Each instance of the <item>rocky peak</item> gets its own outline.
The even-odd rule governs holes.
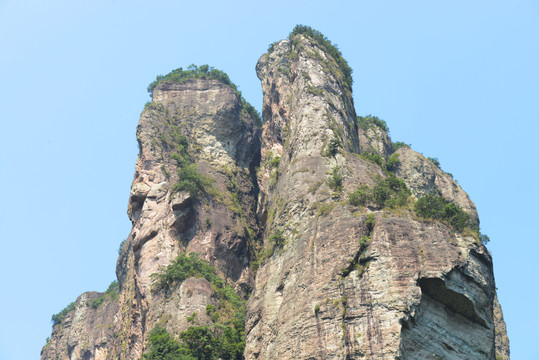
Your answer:
[[[263,134],[264,149],[281,148],[289,137],[290,147],[301,153],[303,149],[324,148],[333,139],[339,142],[343,148],[349,151],[359,152],[359,146],[353,101],[351,95],[351,83],[346,82],[345,76],[336,59],[328,52],[327,47],[332,46],[330,42],[321,43],[307,34],[299,33],[291,33],[289,40],[283,40],[271,46],[270,51],[261,57],[256,67],[258,76],[261,80],[264,94],[263,115],[265,123]]]
[[[263,90],[263,128],[259,127],[258,114],[242,97],[226,74],[206,66],[177,69],[151,83],[152,101],[145,106],[136,131],[140,149],[127,211],[134,227],[121,248],[116,270],[120,285],[114,296],[98,293],[86,293],[56,317],[53,335],[42,354],[42,359],[120,359],[162,359],[161,349],[168,349],[168,355],[218,359],[423,359],[435,355],[442,359],[490,359],[510,357],[501,310],[496,300],[491,255],[476,237],[475,229],[459,226],[446,219],[425,217],[413,207],[427,194],[441,195],[454,212],[476,215],[475,206],[456,182],[428,159],[406,147],[394,148],[383,121],[356,117],[351,94],[351,71],[338,49],[320,33],[306,26],[297,26],[287,39],[274,43],[256,66]]]

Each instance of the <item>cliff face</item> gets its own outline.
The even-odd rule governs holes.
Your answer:
[[[161,81],[153,90],[152,102],[143,110],[137,131],[140,150],[127,211],[134,227],[122,248],[117,265],[119,289],[115,296],[89,292],[82,295],[53,328],[52,338],[42,351],[42,359],[137,359],[149,351],[148,337],[154,327],[163,327],[174,337],[193,326],[193,312],[198,325],[211,325],[214,320],[208,306],[223,307],[218,285],[203,276],[189,276],[165,288],[156,287],[156,277],[183,252],[196,252],[201,260],[215,267],[215,274],[245,300],[245,359],[413,359],[509,359],[509,346],[499,303],[496,298],[491,256],[472,230],[479,222],[474,204],[454,180],[426,158],[407,147],[395,149],[385,129],[373,123],[359,126],[351,95],[351,82],[346,63],[331,45],[307,33],[294,33],[260,58],[256,68],[264,91],[262,130],[248,106],[225,80],[202,77],[179,81]],[[470,217],[469,228],[456,228],[450,222],[421,218],[414,210],[414,201],[430,193],[456,205]],[[377,194],[381,188],[390,189],[381,201]],[[95,298],[104,298],[96,307]],[[352,201],[354,193],[362,200]]]

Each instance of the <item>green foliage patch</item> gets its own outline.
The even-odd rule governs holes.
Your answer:
[[[361,151],[360,157],[366,160],[374,163],[382,167],[384,166],[384,160],[382,156],[374,152],[363,151],[362,153]]]
[[[400,162],[400,155],[397,153],[393,153],[395,154],[390,155],[387,160],[385,166],[387,171],[392,172],[394,172]]]
[[[338,166],[335,166],[330,174],[329,178],[328,179],[328,184],[331,189],[336,192],[338,192],[342,191],[342,187],[343,177],[340,173],[339,168]]]
[[[109,299],[113,301],[117,299],[119,295],[119,285],[117,281],[116,280],[112,282],[111,283],[103,295],[98,298],[94,299],[91,303],[91,307],[96,310],[105,300]]]
[[[72,302],[68,305],[62,310],[59,313],[52,315],[51,320],[54,326],[63,322],[66,318],[67,314],[75,309],[75,302]]]
[[[341,143],[338,138],[335,137],[330,140],[326,148],[325,153],[326,156],[331,158],[332,157],[334,158],[339,151],[339,150],[342,146]]]
[[[404,142],[399,141],[397,142],[392,142],[392,145],[393,151],[397,151],[400,148],[406,147],[409,148],[412,146],[409,144],[404,143]]]
[[[173,157],[176,160],[178,168],[177,172],[178,176],[178,182],[172,186],[172,191],[187,191],[193,197],[197,197],[199,194],[208,192],[212,185],[211,179],[203,175],[198,171],[197,167],[188,151],[188,142],[186,137],[182,134],[177,126],[172,125],[172,131],[170,134],[170,138],[166,137],[162,139],[163,144],[170,150],[175,150]]]
[[[212,324],[199,324],[195,313],[187,319],[194,324],[181,333],[178,340],[174,338],[163,328],[158,326],[152,330],[148,339],[149,351],[143,358],[148,360],[167,359],[243,359],[243,353],[245,346],[244,324],[245,320],[245,301],[228,285],[217,274],[215,268],[201,259],[197,253],[184,254],[179,255],[163,272],[151,275],[154,279],[154,291],[168,290],[178,286],[188,278],[195,277],[204,278],[210,282],[219,299],[218,306],[208,304],[205,311],[211,318]]]
[[[445,221],[458,231],[461,231],[468,228],[474,231],[479,231],[478,227],[470,214],[467,213],[455,203],[447,200],[444,197],[432,194],[428,194],[418,199],[414,206],[414,209],[417,216],[424,218],[428,218]]]
[[[261,264],[267,259],[274,255],[275,248],[282,249],[286,243],[286,239],[283,234],[283,230],[277,228],[267,239],[265,249],[261,251],[257,254],[256,260],[252,261],[251,266],[252,270],[256,271]]]
[[[208,80],[212,79],[217,80],[234,90],[237,91],[237,86],[233,83],[225,72],[206,65],[197,66],[192,64],[185,70],[181,67],[172,71],[166,75],[161,75],[157,76],[155,81],[148,86],[148,91],[151,95],[158,84],[165,82],[183,83],[191,79],[203,79]]]
[[[157,326],[150,331],[148,339],[149,351],[143,355],[143,359],[148,360],[214,360],[218,359],[227,360],[243,359],[243,353],[245,345],[243,325],[239,322],[228,325],[217,324],[192,326],[180,333],[179,339],[175,339],[164,327]]]
[[[405,206],[408,204],[409,197],[411,193],[403,180],[391,174],[386,178],[378,177],[374,186],[370,187],[363,185],[356,190],[348,194],[348,200],[351,205],[358,206],[365,206],[372,202],[379,207],[388,207],[393,208]]]
[[[386,122],[376,116],[370,115],[362,116],[357,116],[357,121],[356,119],[357,124],[361,129],[366,130],[371,127],[377,127],[386,132],[389,133],[389,129]]]
[[[439,161],[438,158],[427,157],[428,160],[430,161],[436,166],[441,169],[441,166]]]

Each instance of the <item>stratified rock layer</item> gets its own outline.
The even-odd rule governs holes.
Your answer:
[[[160,272],[182,252],[194,252],[217,269],[217,273],[243,297],[250,293],[246,316],[246,359],[509,359],[509,344],[500,307],[496,297],[491,258],[486,248],[469,232],[458,232],[445,223],[418,218],[410,206],[397,209],[349,205],[347,194],[363,185],[372,186],[389,175],[387,169],[370,161],[362,153],[378,154],[384,162],[399,156],[391,170],[411,188],[412,200],[433,192],[457,204],[478,221],[476,207],[459,185],[429,160],[405,146],[395,151],[386,130],[376,127],[358,128],[349,82],[324,44],[305,35],[295,35],[274,45],[271,52],[262,56],[256,67],[264,93],[263,111],[264,125],[261,132],[234,89],[217,80],[190,79],[179,83],[163,81],[154,89],[152,100],[144,109],[136,132],[140,149],[127,212],[134,226],[121,251],[116,270],[120,286],[119,297],[109,297],[97,307],[90,305],[104,294],[91,292],[81,295],[65,318],[54,327],[50,342],[43,348],[42,359],[139,359],[146,350],[148,333],[156,324],[165,327],[174,337],[190,326],[187,318],[196,312],[200,323],[209,323],[206,305],[219,305],[214,287],[206,279],[190,278],[168,291],[155,290],[153,274]],[[201,176],[210,181],[202,195],[174,189],[182,148]]]
[[[491,259],[486,249],[470,235],[459,234],[447,225],[418,219],[410,209],[397,211],[358,209],[348,206],[344,195],[359,185],[373,185],[376,176],[387,176],[380,167],[358,157],[358,134],[347,88],[340,80],[334,61],[319,44],[301,35],[275,45],[273,52],[262,56],[257,66],[264,92],[264,121],[262,159],[280,157],[278,169],[273,169],[270,160],[259,176],[261,209],[265,224],[265,246],[273,246],[270,235],[282,232],[285,240],[283,247],[274,251],[257,272],[255,290],[248,303],[247,340],[246,359],[333,359],[356,358],[379,359],[422,359],[439,353],[440,358],[463,359],[495,359],[493,310],[494,288]],[[475,206],[452,179],[421,156],[408,148],[401,148],[398,153],[401,158],[395,174],[404,179],[416,197],[435,192],[458,204],[475,217]],[[359,137],[371,141],[363,150],[377,152],[386,159],[391,148],[383,131],[378,134],[359,131]],[[327,185],[334,169],[343,176],[343,191],[335,191]],[[332,157],[326,150],[330,139],[338,139],[340,152]],[[370,235],[370,243],[366,250],[360,250],[359,238]],[[375,225],[370,230],[365,221],[369,213],[374,215]],[[356,270],[350,264],[359,258],[360,263]]]

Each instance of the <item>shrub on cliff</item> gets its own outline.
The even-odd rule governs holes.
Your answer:
[[[233,83],[231,81],[227,74],[222,71],[206,65],[197,66],[192,64],[185,70],[181,67],[172,71],[166,75],[161,75],[157,76],[155,81],[148,86],[148,92],[153,95],[153,91],[158,84],[165,81],[178,83],[182,83],[190,79],[204,79],[208,80],[212,79],[217,80],[228,86],[237,92],[237,86]]]
[[[180,285],[185,280],[192,277],[206,279],[212,286],[219,300],[218,306],[208,305],[205,310],[211,319],[212,324],[199,324],[195,316],[190,317],[193,324],[179,335],[179,341],[175,339],[163,328],[157,327],[153,329],[148,339],[149,345],[149,352],[143,357],[148,360],[165,359],[242,359],[245,346],[244,324],[245,320],[245,300],[235,293],[234,289],[225,283],[222,278],[218,276],[215,268],[200,258],[197,253],[182,253],[164,271],[151,275],[154,279],[154,290],[167,290]]]
[[[361,129],[366,130],[370,127],[371,127],[375,126],[388,133],[389,131],[386,121],[382,120],[376,116],[370,115],[362,116],[357,116],[356,120],[357,124]]]
[[[342,191],[342,187],[343,177],[339,172],[339,170],[340,170],[338,166],[335,166],[330,174],[329,178],[328,179],[328,184],[331,189],[336,192],[338,192]]]
[[[111,283],[103,295],[98,298],[94,299],[91,303],[91,307],[95,309],[97,309],[104,301],[108,299],[115,300],[118,298],[119,294],[119,285],[117,281],[116,280],[112,282]]]
[[[243,323],[227,325],[218,325],[220,324],[191,326],[179,334],[179,339],[175,339],[164,327],[157,326],[150,331],[148,339],[148,352],[142,356],[144,360],[214,360],[218,359],[229,360],[238,360],[243,359],[243,353],[245,346]]]
[[[173,185],[172,190],[175,191],[187,191],[191,196],[196,197],[200,193],[206,192],[206,189],[211,186],[211,180],[205,176],[201,174],[197,169],[196,164],[191,164],[179,168],[178,171],[179,181]]]
[[[461,231],[468,228],[478,232],[478,228],[470,214],[467,213],[455,203],[447,200],[443,197],[438,195],[428,194],[418,199],[414,206],[414,209],[417,215],[424,218],[430,218],[445,221],[457,230]]]
[[[374,203],[377,207],[387,207],[394,208],[404,206],[408,203],[408,200],[411,193],[403,180],[391,174],[386,178],[378,177],[374,186],[370,187],[363,185],[356,190],[348,194],[348,200],[351,205],[358,206],[362,206]]]
[[[72,302],[61,311],[59,313],[52,315],[51,320],[53,322],[53,326],[62,323],[65,319],[68,313],[74,310],[75,308],[75,302]]]
[[[167,290],[179,285],[188,278],[194,277],[199,278],[203,278],[210,282],[221,299],[230,303],[236,308],[241,307],[243,301],[230,286],[226,284],[217,274],[215,268],[208,263],[201,259],[197,253],[192,252],[188,254],[186,253],[181,254],[162,272],[151,275],[154,280],[154,290]]]

